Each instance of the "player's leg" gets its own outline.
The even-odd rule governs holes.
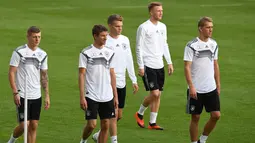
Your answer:
[[[36,142],[36,138],[37,132],[36,133],[38,125],[38,120],[30,120],[30,123],[28,127],[28,143],[35,143]]]
[[[117,123],[116,115],[115,117],[114,99],[110,100],[112,101],[105,102],[101,102],[99,105],[99,114],[101,122],[101,129],[99,135],[98,142],[101,143],[105,143],[107,142],[108,132],[108,131],[110,127],[110,120],[114,118]],[[115,126],[113,127],[115,130],[117,135],[117,125],[115,123]],[[117,143],[117,137],[116,139],[116,143]]]
[[[161,94],[163,90],[164,83],[165,79],[165,75],[164,68],[160,69],[157,69],[155,70],[157,75],[156,76],[157,80],[156,78],[156,83],[155,88],[159,89],[158,90],[158,97],[157,95],[153,102],[151,106],[150,121],[149,125],[149,129],[163,130],[163,128],[156,124],[157,117],[160,105],[160,100]]]
[[[31,100],[29,102],[29,111],[28,120],[30,120],[30,123],[28,127],[28,143],[34,143],[36,142],[36,138],[37,132],[38,122],[40,118],[41,106],[42,102],[41,98],[37,99]]]
[[[126,92],[126,86],[123,88],[117,88],[118,96],[119,105],[118,106],[118,111],[117,109],[118,113],[116,116],[117,116],[117,120],[120,120],[122,117],[123,110],[125,106]]]
[[[15,142],[24,132],[24,122],[22,122],[24,121],[20,122],[18,126],[16,126],[8,142],[6,143],[15,143]],[[29,121],[27,123],[29,126]]]
[[[201,143],[205,143],[209,135],[215,127],[217,122],[220,118],[220,102],[219,97],[217,93],[217,90],[214,90],[206,95],[205,102],[205,107],[207,112],[210,112],[210,118],[206,124],[204,128],[204,130],[201,136],[200,137],[200,141]]]
[[[111,138],[111,143],[117,143],[117,123],[118,113],[118,109],[115,109],[115,113],[116,117],[115,118],[111,118],[110,121],[110,131],[109,129]]]
[[[20,103],[22,104],[18,107],[17,108],[17,119],[19,123],[19,125],[15,127],[15,128],[8,142],[9,143],[15,143],[15,142],[24,132],[24,98],[20,98]],[[27,127],[29,124],[29,120],[27,123]]]
[[[80,143],[86,143],[88,138],[91,134],[95,128],[97,123],[97,121],[96,121],[99,108],[99,104],[101,103],[95,101],[91,99],[86,97],[86,99],[88,107],[85,113],[86,118],[87,122],[83,130],[81,142],[80,140]]]
[[[187,113],[190,114],[191,114],[191,119],[189,129],[190,134],[190,138],[191,142],[197,142],[198,140],[198,127],[200,116],[201,112],[202,114],[203,106],[200,95],[198,93],[197,95],[198,99],[197,100],[190,97],[189,94],[189,89],[187,92]]]
[[[110,124],[110,119],[101,119],[100,123],[101,125],[101,129],[99,134],[98,143],[107,143],[108,133],[109,128]]]
[[[146,91],[150,91],[150,94],[144,98],[143,103],[141,104],[139,109],[138,112],[136,112],[135,116],[137,123],[140,127],[144,128],[144,123],[143,116],[145,111],[149,105],[150,105],[158,98],[159,94],[158,86],[157,81],[157,74],[155,69],[150,69],[152,68],[145,67],[145,73],[142,79],[143,79],[144,85],[146,89]]]

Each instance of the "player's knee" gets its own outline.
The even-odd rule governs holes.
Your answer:
[[[87,128],[90,130],[94,130],[96,127],[96,123],[93,122],[92,124],[92,122],[87,124]]]
[[[198,123],[200,118],[200,115],[192,115],[192,122]]]
[[[28,127],[29,127],[29,130],[34,131],[37,129],[38,125],[38,123],[36,122],[31,122]]]
[[[151,91],[151,96],[156,99],[158,99],[160,96],[160,92],[157,90],[153,90],[155,91]]]
[[[109,120],[104,119],[106,120],[101,120],[101,130],[105,130],[104,131],[106,130],[106,132],[109,128],[109,123],[110,125]]]
[[[18,127],[23,130],[24,130],[24,122],[21,122]],[[27,125],[27,127],[29,127],[29,123],[30,124],[28,120]]]
[[[211,115],[211,119],[215,121],[218,121],[219,120],[221,115],[220,116],[220,112],[215,112],[217,113],[214,113]]]

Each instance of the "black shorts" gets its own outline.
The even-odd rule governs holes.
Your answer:
[[[105,102],[98,102],[91,99],[87,97],[86,98],[86,99],[88,107],[85,113],[86,120],[97,119],[97,114],[99,114],[100,119],[107,119],[114,118],[115,116],[114,100],[112,99],[111,101]]]
[[[164,68],[158,69],[153,69],[145,66],[144,70],[145,70],[144,76],[142,77],[146,91],[150,91],[157,90],[163,91],[164,82],[165,78],[165,75]]]
[[[220,101],[219,96],[216,89],[208,93],[197,93],[197,94],[198,99],[197,100],[190,97],[189,94],[189,90],[187,90],[187,107],[186,109],[188,114],[201,114],[204,106],[206,110],[206,112],[219,111],[220,111]]]
[[[27,102],[28,100],[27,109],[27,120],[39,120],[40,118],[41,107],[42,103],[42,99],[40,98],[36,99],[28,99]],[[18,107],[17,108],[17,117],[19,122],[23,122],[24,120],[24,98],[20,97],[20,101],[21,105]]]
[[[118,108],[119,108],[123,109],[125,105],[126,91],[126,86],[123,88],[117,88],[118,98],[119,103]]]

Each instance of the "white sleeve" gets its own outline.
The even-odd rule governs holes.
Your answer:
[[[127,40],[128,42],[127,51],[128,49],[127,53],[128,51],[126,58],[127,56],[127,68],[128,74],[130,78],[131,79],[133,84],[137,84],[137,77],[135,75],[134,67],[132,53],[130,46],[130,43],[128,38]]]
[[[87,66],[87,60],[86,56],[82,53],[80,53],[79,58],[79,68],[86,68]]]
[[[218,45],[216,45],[216,50],[214,54],[214,60],[218,60]]]
[[[49,69],[48,68],[48,59],[47,54],[44,60],[43,60],[41,64],[42,64],[40,69],[45,70]]]
[[[164,47],[163,47],[164,49],[163,54],[164,52],[164,57],[167,62],[167,64],[172,64],[171,55],[170,54],[169,47],[167,41],[167,32],[166,25],[164,31],[163,35],[164,39],[164,44],[163,42]]]
[[[20,57],[16,51],[13,51],[12,56],[10,62],[10,66],[18,67],[18,66],[20,62]]]
[[[193,61],[194,52],[191,48],[191,47],[186,46],[184,52],[184,61]]]
[[[139,69],[143,69],[144,68],[143,55],[143,50],[142,52],[143,47],[144,43],[143,45],[145,33],[144,29],[140,26],[139,26],[137,31],[136,40],[136,51],[137,61],[139,68]]]

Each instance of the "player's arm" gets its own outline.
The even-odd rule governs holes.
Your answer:
[[[214,60],[214,72],[215,72],[214,76],[216,83],[217,91],[220,96],[220,87],[221,89],[220,80],[220,74],[218,60]]]
[[[191,70],[191,66],[192,62],[190,61],[184,61],[184,68],[185,66],[184,70],[186,81],[189,87],[189,94],[192,98],[197,99],[197,95],[196,90],[192,82]]]
[[[45,94],[45,99],[44,104],[46,105],[44,105],[46,110],[50,108],[50,103],[49,88],[49,84],[48,71],[46,68],[45,70],[41,70],[41,84]]]
[[[79,68],[79,84],[80,98],[80,105],[83,110],[86,110],[87,108],[87,103],[84,102],[86,102],[85,97],[85,79],[86,69],[84,68]]]
[[[17,71],[17,67],[13,66],[10,66],[9,69],[9,80],[12,91],[14,98],[14,103],[18,106],[22,105],[20,103],[20,98],[18,94],[18,90],[16,86],[15,79],[16,81],[16,76],[15,76]]]
[[[14,103],[18,106],[22,105],[20,103],[20,96],[18,94],[18,90],[16,84],[16,76],[17,68],[19,64],[20,60],[20,56],[18,55],[16,51],[15,50],[12,54],[12,56],[10,62],[9,72],[8,77],[9,77],[9,81],[12,91],[14,98]]]
[[[139,74],[140,76],[144,76],[144,69],[143,54],[143,45],[145,34],[145,30],[141,27],[143,26],[139,26],[137,31],[136,40],[136,51],[137,61],[139,68]]]
[[[47,54],[43,60],[42,59],[41,71],[40,69],[41,77],[41,85],[44,91],[45,95],[44,103],[44,107],[46,110],[50,108],[50,102],[49,89],[49,85],[48,70],[48,59]]]
[[[189,87],[189,94],[191,98],[197,99],[197,95],[196,90],[192,82],[191,70],[192,60],[193,62],[194,51],[188,46],[185,47],[184,56],[184,70],[186,81]]]
[[[118,108],[118,103],[119,105],[118,101],[118,97],[116,85],[116,76],[114,70],[114,68],[110,68],[110,72],[111,82],[112,89],[114,97],[114,100],[115,108]]]
[[[173,65],[172,62],[170,53],[169,48],[167,41],[167,31],[166,26],[164,31],[165,31],[163,34],[164,40],[164,44],[163,51],[164,49],[163,54],[165,59],[168,65],[168,74],[171,75],[174,71]]]
[[[79,76],[78,78],[80,95],[80,108],[84,110],[88,109],[87,108],[87,103],[85,97],[85,80],[86,72],[87,60],[86,56],[82,53],[80,53],[79,60],[79,73],[78,77]]]
[[[136,78],[135,74],[133,61],[132,52],[130,46],[129,39],[128,41],[129,45],[128,46],[127,63],[127,68],[128,74],[132,82],[133,86],[133,93],[136,94],[138,90],[137,80],[137,76]]]
[[[218,49],[217,47],[214,59],[214,76],[216,84],[218,95],[220,95],[220,90],[221,86],[220,81],[220,73],[218,61]]]

